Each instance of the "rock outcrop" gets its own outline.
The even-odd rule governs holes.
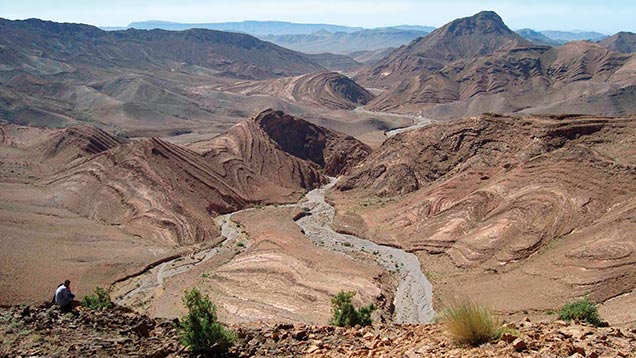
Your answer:
[[[123,140],[119,139],[96,127],[86,126],[75,126],[67,128],[61,131],[52,132],[49,138],[40,142],[34,150],[40,153],[41,159],[54,168],[58,168],[67,166],[71,166],[80,162],[85,159],[116,147],[123,144]]]
[[[265,111],[255,118],[255,123],[285,152],[314,163],[323,168],[328,175],[333,176],[342,175],[366,158],[371,152],[370,148],[354,138],[313,124],[298,118],[290,116],[278,111]]]
[[[328,175],[339,175],[365,158],[370,151],[368,147],[351,137],[322,128],[280,112],[266,111],[233,127],[229,132],[210,141],[206,153],[202,155],[157,138],[133,142],[98,153],[44,180],[44,184],[65,198],[62,206],[83,216],[96,218],[114,225],[124,225],[130,231],[154,241],[184,245],[203,241],[216,236],[216,230],[208,217],[236,211],[251,205],[293,202],[304,192],[326,183],[326,178],[321,172],[322,167]],[[89,147],[96,151],[107,147],[93,144]],[[79,148],[86,148],[85,142],[78,142]]]

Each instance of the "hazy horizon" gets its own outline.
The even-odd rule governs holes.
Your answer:
[[[133,22],[158,21],[189,23],[207,23],[253,21],[276,21],[329,24],[369,28],[404,25],[440,26],[457,18],[469,16],[484,10],[496,11],[511,29],[529,28],[541,31],[549,30],[568,31],[597,31],[608,35],[621,31],[636,31],[633,15],[636,11],[636,4],[624,0],[603,2],[583,0],[567,0],[556,3],[547,0],[529,1],[520,0],[514,1],[490,0],[477,3],[468,1],[427,1],[405,0],[389,1],[341,0],[306,1],[276,0],[266,2],[254,0],[236,0],[231,3],[216,1],[185,0],[177,2],[166,0],[113,0],[108,2],[71,0],[61,3],[49,0],[34,0],[0,4],[0,17],[15,19],[38,18],[51,21],[84,23],[102,27],[124,27]]]

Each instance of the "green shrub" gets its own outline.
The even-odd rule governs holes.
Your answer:
[[[444,324],[447,332],[451,337],[453,341],[459,344],[467,344],[475,347],[498,338],[502,332],[501,327],[501,323],[491,310],[477,304],[467,299],[453,304],[442,313],[441,320]]]
[[[585,321],[598,327],[603,324],[597,310],[597,306],[586,297],[567,304],[560,309],[559,314],[559,319],[566,320]]]
[[[186,291],[183,298],[183,302],[189,313],[180,319],[178,326],[180,342],[191,349],[194,354],[212,354],[216,355],[226,353],[237,339],[236,333],[224,327],[217,321],[216,308],[207,295],[202,295],[198,289],[194,288],[191,291]]]
[[[81,302],[81,305],[88,308],[96,310],[97,309],[105,308],[109,308],[113,305],[110,298],[108,292],[100,287],[96,287],[94,294],[88,295],[83,298]]]
[[[361,308],[358,311],[351,302],[351,298],[355,296],[355,292],[349,292],[341,291],[331,300],[332,306],[332,317],[330,321],[330,324],[343,327],[349,326],[351,327],[357,325],[366,326],[372,323],[371,315],[376,309],[375,304],[370,304]]]

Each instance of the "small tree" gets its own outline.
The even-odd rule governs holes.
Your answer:
[[[198,289],[194,288],[191,291],[186,291],[183,298],[183,302],[188,310],[188,314],[181,318],[178,328],[180,341],[191,350],[194,354],[222,354],[226,353],[236,340],[237,336],[235,332],[227,329],[217,322],[216,308],[207,295],[202,295]]]
[[[595,326],[601,326],[603,323],[598,313],[596,304],[590,301],[587,296],[582,299],[569,303],[562,307],[559,313],[559,319],[566,320],[586,321]]]
[[[355,296],[356,292],[350,292],[340,291],[336,296],[331,299],[332,307],[332,317],[330,321],[330,324],[343,327],[349,326],[349,327],[357,325],[366,326],[372,323],[371,315],[376,309],[375,304],[370,304],[357,310],[350,300]]]
[[[108,292],[100,287],[96,287],[94,294],[85,296],[82,300],[81,305],[88,308],[93,309],[109,308],[113,305],[110,298]]]

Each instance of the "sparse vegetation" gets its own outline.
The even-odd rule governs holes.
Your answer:
[[[559,312],[559,319],[566,320],[585,321],[597,327],[602,325],[603,323],[598,313],[596,304],[590,301],[588,297],[586,297],[564,305]]]
[[[501,324],[499,320],[492,311],[468,299],[456,302],[443,312],[441,316],[441,320],[444,324],[448,333],[455,342],[463,345],[478,346],[496,339],[501,335]]]
[[[237,241],[236,246],[241,248],[246,246],[245,245],[243,242],[238,242]]]
[[[108,292],[100,287],[95,287],[95,293],[84,297],[81,302],[82,306],[92,309],[97,310],[95,309],[109,308],[113,305],[110,298]]]
[[[377,309],[374,304],[370,304],[357,310],[350,300],[355,296],[355,292],[340,291],[331,301],[332,305],[332,317],[330,321],[330,324],[343,327],[351,327],[356,325],[365,326],[372,324],[371,314]]]
[[[207,295],[202,295],[198,289],[194,288],[191,291],[186,291],[183,298],[183,302],[188,310],[188,314],[181,318],[178,325],[179,335],[179,340],[195,354],[206,354],[217,355],[226,353],[237,339],[236,333],[224,327],[217,321],[216,308]]]

